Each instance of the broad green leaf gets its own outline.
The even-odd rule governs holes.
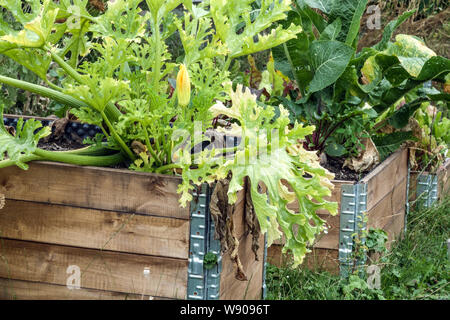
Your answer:
[[[308,92],[313,93],[323,89],[332,84],[344,73],[354,53],[354,49],[351,47],[337,41],[316,41],[311,44],[310,53],[311,64],[314,70],[314,76],[311,82],[310,81]]]
[[[26,4],[23,4],[22,1],[12,0],[0,0],[0,6],[5,8],[12,14],[16,21],[24,25],[33,20],[39,13],[39,9],[41,6],[41,0],[30,0],[26,1]]]
[[[336,40],[342,29],[342,23],[340,17],[333,22],[334,23],[329,24],[321,34],[319,40]]]
[[[320,14],[315,11],[303,0],[296,0],[297,6],[296,4],[295,10],[301,17],[302,21],[302,25],[304,29],[304,31],[313,34],[313,25],[321,34],[327,26],[327,22]]]
[[[396,36],[396,42],[393,44],[388,46],[386,53],[395,56],[399,59],[401,65],[410,75],[414,77],[418,77],[425,63],[432,57],[436,56],[435,52],[425,46],[423,42],[412,36],[400,34]]]
[[[41,51],[35,50],[28,48],[24,48],[20,49],[12,49],[5,52],[3,54],[30,70],[40,77],[41,79],[46,80],[47,78],[47,73],[51,62],[51,58],[45,53]]]
[[[337,212],[337,204],[326,202],[323,198],[330,194],[330,179],[334,176],[318,165],[318,159],[315,153],[306,151],[298,141],[303,139],[313,131],[314,127],[304,127],[296,123],[291,130],[287,129],[289,122],[289,112],[280,106],[280,116],[274,120],[275,113],[273,107],[269,106],[265,109],[257,105],[255,96],[251,95],[249,90],[243,91],[240,84],[234,92],[230,83],[225,86],[233,105],[229,108],[220,103],[211,108],[212,116],[226,115],[235,119],[239,122],[241,129],[242,142],[233,160],[228,161],[224,166],[232,172],[232,177],[228,193],[231,204],[237,199],[236,193],[242,189],[243,181],[246,176],[250,179],[252,201],[255,209],[262,232],[268,232],[268,244],[280,237],[279,227],[283,232],[287,239],[283,250],[293,252],[295,265],[300,264],[308,251],[307,246],[312,244],[316,235],[324,230],[324,221],[318,217],[316,210],[326,207],[332,215]],[[295,213],[288,209],[287,205],[296,199],[299,204],[300,211]],[[266,144],[262,141],[272,141],[270,151],[260,148]],[[267,189],[267,193],[259,193],[258,186],[261,182]],[[303,177],[306,173],[312,175],[310,179]],[[291,191],[282,181],[286,181],[292,189]],[[231,128],[233,133],[237,132]],[[297,232],[294,227],[298,227]],[[227,130],[223,131],[228,134]]]
[[[329,143],[325,149],[326,154],[333,157],[339,157],[343,156],[348,153],[347,149],[343,146],[342,145],[335,142],[331,143]]]
[[[429,99],[424,97],[425,98],[419,98],[411,102],[404,105],[397,110],[396,110],[392,116],[388,118],[388,123],[397,129],[401,129],[407,125],[410,118],[414,113],[422,104],[424,102],[429,101]]]
[[[318,9],[324,13],[326,14],[330,14],[332,11],[334,7],[334,5],[336,1],[332,0],[302,0],[301,2],[305,3],[306,4],[311,8]]]
[[[388,156],[394,152],[399,149],[402,144],[407,141],[414,140],[414,137],[411,131],[397,131],[390,134],[383,135],[377,136],[373,136],[372,139],[375,144],[380,155],[380,161],[384,161]]]
[[[58,9],[50,9],[49,0],[44,2],[44,3],[39,14],[32,20],[24,24],[24,29],[17,33],[13,32],[10,34],[6,34],[0,37],[0,53],[15,48],[41,48],[46,42],[51,33],[55,19],[58,13]]]
[[[407,93],[421,85],[425,82],[432,80],[445,82],[445,78],[450,72],[450,60],[439,56],[435,56],[425,62],[425,63],[417,78],[412,77],[399,87],[391,87],[386,90],[384,90],[382,98],[378,105],[374,107],[377,112],[381,113],[407,94]]]
[[[345,43],[350,46],[354,46],[353,45],[359,33],[360,28],[361,20],[366,8],[368,1],[369,0],[359,0],[353,14],[350,26],[349,27],[348,32],[346,35]],[[336,3],[340,3],[343,1],[338,1],[340,2],[336,2]],[[338,14],[338,18],[342,18],[339,16]]]

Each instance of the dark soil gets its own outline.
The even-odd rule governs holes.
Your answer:
[[[41,140],[38,144],[38,147],[45,150],[50,151],[66,151],[78,149],[88,146],[79,143],[75,141],[73,141],[66,139],[54,140],[48,139],[50,140],[46,142]]]
[[[66,151],[78,149],[89,146],[79,142],[82,140],[78,137],[74,137],[72,133],[72,138],[69,138],[65,135],[60,134],[56,133],[54,129],[52,129],[52,133],[48,138],[44,139],[39,142],[38,147],[50,151]],[[331,172],[335,174],[335,180],[354,181],[358,181],[362,178],[369,173],[369,171],[360,173],[358,173],[348,168],[342,168],[345,161],[345,158],[336,158],[328,156],[326,163],[321,163],[322,166]],[[115,168],[127,168],[126,164],[120,164],[113,167]]]
[[[358,173],[348,168],[343,168],[343,165],[346,159],[342,158],[336,158],[328,156],[327,158],[327,162],[321,165],[331,172],[335,174],[335,180],[354,181],[358,181],[362,178],[369,173],[369,171]]]

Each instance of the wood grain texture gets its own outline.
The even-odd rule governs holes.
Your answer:
[[[141,294],[171,298],[179,298],[184,299],[186,295],[188,261],[184,260],[104,251],[38,243],[32,242],[4,239],[0,239],[0,254],[3,258],[0,262],[0,278],[38,282],[66,286],[69,275],[67,271],[68,267],[74,265],[79,267],[81,271],[81,288],[117,292],[127,294]],[[143,272],[145,268],[150,268],[150,277],[144,278]]]
[[[234,263],[230,257],[230,252],[223,253],[222,258],[222,271],[220,277],[220,300],[227,300],[252,299],[261,299],[262,295],[262,277],[264,265],[263,257],[264,253],[264,235],[261,234],[258,239],[259,248],[257,252],[258,261],[252,249],[252,234],[246,234],[245,219],[245,192],[240,192],[238,195],[237,205],[234,210],[233,221],[235,234],[239,241],[239,247],[238,254],[242,264],[245,273],[247,277],[247,281],[241,281],[236,279],[236,268]]]
[[[387,249],[389,250],[391,249],[394,242],[395,242],[402,237],[404,228],[405,220],[405,209],[401,209],[401,210],[392,216],[383,228],[387,233],[388,235],[388,240],[386,244]]]
[[[405,208],[406,202],[406,198],[407,178],[405,177],[400,183],[393,188],[393,190],[377,203],[377,205],[367,212],[368,218],[368,222],[367,224],[368,228],[381,228],[385,227],[388,222],[394,214]]]
[[[0,278],[0,299],[3,300],[161,300],[166,298],[157,297],[146,295],[131,294],[82,288],[78,289],[68,289],[67,286],[57,285],[45,283],[15,280]]]
[[[99,210],[14,200],[7,200],[4,208],[0,213],[0,229],[2,237],[13,239],[23,240],[88,248],[170,257],[187,259],[189,247],[189,221],[181,219],[176,219]]]
[[[135,172],[128,170],[92,167],[83,167],[59,163],[39,162],[34,162],[30,164],[29,170],[25,171],[17,167],[11,167],[0,169],[0,192],[5,194],[6,199],[31,201],[63,205],[74,206],[119,212],[129,212],[174,218],[189,219],[189,208],[181,208],[178,201],[177,188],[181,181],[180,177]]]
[[[367,210],[370,211],[375,206],[389,193],[407,176],[408,172],[407,166],[408,156],[408,149],[400,149],[389,157],[369,174],[361,180],[361,183],[367,184]]]
[[[438,177],[438,195],[439,199],[442,199],[446,197],[450,194],[450,158],[446,160],[446,162],[438,169],[437,173]]]
[[[305,259],[303,263],[299,268],[305,268],[316,271],[327,271],[335,275],[339,274],[339,259],[338,261],[339,254],[338,250],[333,249],[311,248],[311,252],[305,255]],[[282,246],[278,245],[273,245],[268,248],[268,263],[269,263],[278,267],[285,267],[289,266],[292,262],[292,254],[282,254]]]
[[[240,239],[239,252],[244,271],[247,277],[248,281],[241,281],[236,279],[235,274],[236,270],[234,264],[231,260],[229,252],[223,254],[222,259],[222,270],[220,278],[220,300],[259,300],[262,296],[262,280],[264,261],[263,263],[264,245],[264,237],[262,234],[259,238],[259,249],[257,253],[259,260],[256,260],[252,248],[252,240],[251,236],[243,237]]]

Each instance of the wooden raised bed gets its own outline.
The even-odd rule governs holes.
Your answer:
[[[252,237],[244,234],[245,208],[245,192],[241,193],[235,208],[233,220],[241,243],[239,253],[248,281],[236,280],[234,266],[228,253],[219,254],[219,263],[210,271],[204,270],[202,257],[208,249],[193,244],[214,242],[205,229],[209,215],[208,194],[198,196],[185,208],[181,208],[178,202],[179,196],[176,191],[181,179],[177,177],[133,172],[125,170],[77,166],[45,162],[33,162],[27,172],[15,167],[0,169],[0,193],[5,194],[6,202],[0,214],[0,298],[7,299],[207,299],[260,299],[262,293],[264,265],[263,258],[257,261],[251,249]],[[68,289],[68,266],[78,266],[81,271],[81,289]],[[206,275],[215,271],[218,275],[214,289],[207,292]],[[264,237],[260,236],[258,257],[264,257]],[[205,221],[193,229],[192,216]],[[144,270],[149,270],[150,275],[144,276]]]
[[[383,228],[388,234],[389,238],[388,247],[401,233],[404,228],[408,173],[408,149],[402,149],[394,153],[359,182],[335,180],[331,182],[336,186],[328,200],[338,202],[339,212],[335,217],[324,211],[318,215],[326,221],[329,227],[327,234],[320,235],[314,245],[310,248],[312,252],[307,255],[304,263],[306,267],[314,269],[318,268],[330,271],[335,274],[348,274],[348,266],[353,243],[351,235],[358,231],[358,227],[362,214],[367,214],[368,220],[366,228]],[[268,262],[278,266],[284,265],[291,258],[281,253],[282,241],[278,241],[268,248]],[[299,207],[294,205],[290,208],[297,212]]]
[[[433,175],[428,172],[422,172],[410,171],[409,190],[409,202],[413,204],[417,204],[421,207],[429,207],[436,201],[441,199],[449,194],[450,188],[450,158],[448,158],[438,169]],[[420,197],[416,202],[419,195]]]

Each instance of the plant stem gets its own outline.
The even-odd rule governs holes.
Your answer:
[[[177,168],[182,168],[177,164],[174,163],[170,164],[160,167],[155,170],[156,173],[162,173],[169,170]]]
[[[66,71],[68,75],[69,75],[80,84],[86,84],[86,82],[83,78],[81,74],[79,73],[67,63],[64,60],[64,59],[57,54],[55,52],[52,48],[48,46],[44,46],[44,49],[48,51],[50,54],[53,60],[62,68]]]
[[[3,76],[0,75],[0,83],[2,83],[37,94],[41,96],[47,97],[58,102],[62,103],[74,108],[78,108],[89,107],[89,105],[80,100],[76,99],[71,96],[55,90],[20,80],[15,79]]]
[[[34,153],[35,155],[40,157],[42,161],[43,160],[47,160],[59,162],[68,163],[76,165],[87,166],[109,166],[117,164],[124,160],[124,159],[121,153],[117,153],[112,155],[104,156],[89,156],[79,155],[61,152],[50,151],[44,150],[37,148]]]
[[[24,163],[32,161],[41,160],[43,160],[40,156],[36,155],[31,155],[29,156],[24,156],[19,160]],[[0,168],[5,168],[7,167],[16,165],[17,164],[13,161],[9,159],[4,160],[0,161]]]
[[[295,66],[293,63],[291,56],[287,47],[286,43],[283,43],[283,46],[284,52],[289,63],[293,71],[293,73],[296,83],[297,81],[297,86],[299,87],[302,92],[302,97],[304,94],[304,88],[301,88],[300,86],[300,82],[298,78],[297,74],[295,71]]]
[[[157,17],[154,17],[154,31],[153,29],[154,34],[156,47],[155,50],[155,62],[153,68],[153,89],[156,94],[159,94],[159,85],[161,69],[161,43],[159,26]]]
[[[120,137],[106,115],[105,116],[105,112],[102,111],[101,114],[111,133],[114,139],[119,145],[124,152],[126,153],[129,158],[130,159],[134,161],[136,158],[134,154],[132,152]]]
[[[85,80],[80,73],[73,68],[67,63],[57,54],[48,46],[44,46],[44,49],[50,52],[52,58],[62,69],[66,71],[66,73],[79,83],[79,84],[86,85],[86,81]],[[108,103],[105,109],[105,113],[111,121],[116,122],[121,114],[117,107],[111,103]]]
[[[141,125],[141,129],[144,131],[147,148],[152,156],[155,160],[158,166],[160,166],[162,163],[160,159],[157,156],[151,145],[147,130],[143,125]]]

